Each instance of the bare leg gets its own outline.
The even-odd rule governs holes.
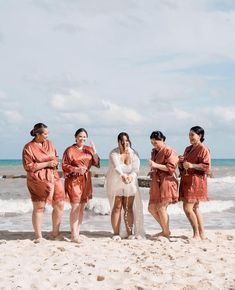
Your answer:
[[[53,227],[52,232],[52,236],[55,238],[59,236],[59,230],[61,222],[63,211],[64,206],[64,202],[62,201],[59,202],[53,205],[52,220],[52,225]]]
[[[168,238],[170,236],[169,223],[169,217],[167,213],[167,209],[168,203],[159,203],[157,206],[158,216],[159,214],[160,224],[162,229],[162,233],[161,235]]]
[[[113,230],[114,235],[119,235],[120,227],[121,218],[122,200],[123,198],[120,196],[116,196],[115,199],[114,204],[111,215],[111,222]]]
[[[42,237],[41,227],[42,227],[43,214],[45,209],[45,202],[33,202],[32,222],[35,234],[35,239],[41,239]]]
[[[157,207],[157,205],[153,203],[152,203],[148,205],[148,210],[150,213],[155,219],[159,224],[160,226],[161,224],[160,219]],[[159,233],[153,236],[158,236],[163,234],[161,233],[163,232]]]
[[[153,217],[154,217],[156,221],[160,224],[160,218],[158,212],[158,210],[156,204],[149,204],[148,206],[148,210]]]
[[[200,239],[199,227],[197,217],[194,211],[194,207],[195,203],[191,203],[185,202],[183,204],[184,211],[193,229],[193,238],[198,239]]]
[[[80,231],[80,226],[82,223],[83,219],[84,211],[86,204],[87,203],[81,203],[79,206],[78,219],[78,223],[77,232],[79,237]]]
[[[132,235],[133,225],[134,218],[133,211],[134,196],[130,196],[128,197],[124,197],[123,201],[124,217],[125,224],[128,236]]]
[[[79,205],[80,207],[79,203],[71,203],[70,220],[71,237],[72,241],[73,240],[78,238],[78,225],[79,209]]]
[[[203,217],[199,209],[199,202],[198,202],[194,205],[194,209],[193,207],[196,216],[197,218],[198,226],[199,230],[199,234],[202,240],[205,239],[204,232],[204,226]]]

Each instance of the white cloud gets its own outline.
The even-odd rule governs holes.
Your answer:
[[[1,104],[0,109],[0,123],[4,126],[15,124],[17,126],[16,127],[23,121],[23,117],[20,111],[20,103],[16,101],[12,100],[12,98],[8,97],[7,93],[3,92],[5,91],[0,91],[0,100]]]
[[[0,100],[2,101],[6,99],[6,94],[4,92],[0,91]]]
[[[7,110],[3,112],[4,117],[5,115],[6,122],[11,124],[15,124],[17,125],[23,121],[23,117],[19,111],[13,110]]]
[[[230,125],[232,121],[234,124],[235,120],[235,107],[218,107],[216,106],[213,111],[214,111],[215,116],[217,116],[219,120],[223,120],[224,121],[229,125]]]
[[[52,97],[51,104],[54,109],[61,111],[69,111],[74,112],[72,111],[77,111],[79,112],[83,110],[97,109],[99,108],[101,103],[97,97],[88,96],[82,93],[78,90],[70,89],[68,93],[66,94],[56,94]]]
[[[59,119],[64,123],[65,121],[72,124],[75,123],[79,123],[87,125],[90,125],[91,123],[91,119],[89,115],[90,114],[79,112],[71,112],[69,113],[62,113],[60,114],[61,118],[61,120],[59,116],[58,120]]]
[[[19,124],[23,120],[31,126],[39,116],[43,118],[53,132],[57,132],[61,139],[78,125],[85,126],[103,136],[111,137],[113,131],[125,128],[140,135],[153,129],[159,128],[176,135],[182,132],[187,127],[196,124],[202,124],[212,131],[220,126],[225,131],[233,128],[234,118],[234,71],[232,67],[235,61],[235,7],[227,1],[195,0],[163,0],[133,1],[99,0],[98,6],[96,0],[51,0],[31,0],[29,1],[2,1],[0,5],[0,42],[3,35],[5,43],[1,42],[0,64],[0,78],[5,87],[0,87],[0,98],[1,102],[0,119],[1,126],[9,130],[15,122]],[[37,110],[34,111],[35,103],[33,97],[37,99]]]
[[[104,109],[103,113],[101,116],[101,117],[104,121],[108,121],[110,123],[108,124],[113,123],[119,122],[120,123],[134,124],[138,124],[142,121],[142,117],[141,116],[138,112],[131,108],[128,108],[124,106],[120,106],[116,104],[107,101],[103,101]]]
[[[120,105],[104,99],[100,99],[96,96],[86,96],[82,94],[79,90],[71,90],[66,94],[58,94],[54,95],[51,101],[52,107],[62,116],[61,121],[67,120],[69,122],[78,121],[87,125],[91,124],[93,121],[96,125],[105,126],[114,126],[118,124],[139,124],[142,120],[141,115],[133,108],[120,104]]]

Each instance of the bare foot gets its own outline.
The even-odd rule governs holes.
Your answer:
[[[200,235],[194,235],[193,238],[195,240],[201,240],[201,239]]]
[[[80,241],[78,237],[74,237],[76,238],[72,238],[71,241],[72,242],[78,244],[80,243]]]
[[[200,233],[200,236],[201,240],[206,240],[207,239],[205,235],[203,234],[205,233]]]
[[[41,237],[39,238],[37,238],[32,241],[36,244],[41,243],[42,243],[46,241],[47,240]]]
[[[56,236],[52,236],[52,240],[59,241],[63,241],[64,240],[64,236],[61,234],[60,234]]]
[[[162,236],[163,232],[158,232],[160,233],[157,233],[151,236],[153,237],[157,237]]]
[[[168,232],[161,232],[154,235],[151,237],[164,237],[169,238],[171,233],[170,231]]]
[[[136,239],[135,235],[129,235],[128,238],[130,240],[132,240]]]
[[[112,239],[116,241],[120,241],[121,239],[120,235],[113,235]]]

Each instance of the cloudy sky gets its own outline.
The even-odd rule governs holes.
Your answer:
[[[209,145],[213,158],[231,158],[235,156],[235,0],[66,0],[0,0],[0,127],[1,143],[0,158],[20,158],[23,145],[31,139],[29,132],[35,123],[42,122],[48,125],[51,139],[61,156],[65,148],[74,142],[74,133],[78,127],[85,127],[102,158],[107,158],[109,152],[116,144],[116,136],[121,131],[128,131],[134,146],[142,158],[149,157],[151,148],[148,135],[154,130],[160,130],[166,135],[168,144],[180,154],[188,143],[188,130],[196,124],[205,128],[206,134],[205,143]]]

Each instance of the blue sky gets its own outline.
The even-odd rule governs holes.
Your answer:
[[[74,133],[78,127],[85,127],[102,158],[107,158],[109,152],[116,144],[116,136],[121,131],[129,132],[133,145],[143,159],[150,156],[151,146],[149,140],[150,133],[154,130],[161,130],[167,137],[166,142],[180,154],[188,144],[188,130],[195,125],[201,125],[206,130],[205,143],[211,148],[212,158],[234,158],[235,136],[235,0],[149,0],[145,1],[135,0],[32,0],[25,1],[9,0],[0,2],[0,123],[1,145],[0,158],[20,158],[23,145],[31,139],[29,133],[35,123],[42,122],[48,125],[51,138],[61,156],[65,148],[74,142]]]

